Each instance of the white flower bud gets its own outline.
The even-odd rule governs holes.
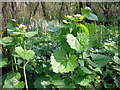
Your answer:
[[[25,25],[21,24],[20,23],[19,28],[22,28],[27,29],[27,27]]]
[[[70,19],[73,17],[70,15],[65,16],[68,17]]]
[[[81,15],[81,14],[77,14],[73,16],[80,17]]]
[[[85,9],[92,9],[89,7],[85,7]]]

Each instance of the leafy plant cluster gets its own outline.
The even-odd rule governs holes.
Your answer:
[[[19,26],[14,19],[8,22],[6,27],[7,31],[7,36],[3,35],[4,36],[0,43],[4,45],[5,51],[6,52],[4,56],[0,66],[2,68],[10,68],[10,71],[4,74],[0,78],[3,82],[0,83],[3,89],[4,88],[55,88],[53,89],[60,88],[76,88],[83,89],[90,88],[94,89],[99,88],[119,88],[120,83],[119,82],[120,71],[119,67],[120,63],[119,60],[119,56],[117,44],[117,27],[114,26],[114,30],[112,26],[107,28],[107,27],[101,25],[97,25],[93,23],[87,23],[83,20],[88,19],[94,21],[99,21],[96,15],[92,13],[91,9],[88,7],[81,9],[81,14],[78,14],[70,16],[69,15],[65,16],[63,22],[64,24],[59,27],[51,24],[47,26],[47,32],[41,32],[41,30],[34,32],[32,31],[26,32],[27,26],[20,24]],[[10,54],[9,58],[6,58],[8,50]]]

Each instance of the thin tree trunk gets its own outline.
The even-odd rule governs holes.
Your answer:
[[[17,19],[17,7],[16,2],[11,2],[11,11],[12,17],[13,19]]]
[[[86,5],[87,7],[91,7],[91,2],[90,1],[92,0],[86,0]]]
[[[76,14],[80,13],[81,9],[82,7],[83,9],[83,5],[82,2],[76,2],[76,7],[75,14]]]
[[[48,13],[46,11],[46,3],[45,2],[41,2],[42,9],[44,18],[47,20],[49,19]]]
[[[2,2],[2,15],[3,19],[2,24],[2,28],[4,28],[5,27],[7,22],[8,22],[8,18],[7,9],[7,2]],[[7,37],[7,32],[5,32],[6,34]]]
[[[29,2],[29,16],[27,24],[27,28],[26,30],[28,33],[30,23],[32,16],[32,4],[33,3]]]
[[[79,2],[79,8],[83,8],[83,3],[81,2]]]
[[[61,21],[64,14],[65,8],[65,2],[63,2],[62,1],[61,6],[59,13],[59,21]]]
[[[33,12],[33,15],[34,17],[39,6],[39,2],[38,2]]]
[[[2,24],[3,22],[2,28],[4,29],[4,33],[4,37],[8,36],[6,28],[5,29],[4,28],[6,25],[8,21],[8,13],[7,9],[8,11],[7,5],[8,3],[7,2],[3,2],[2,5],[2,14],[3,20]],[[7,51],[7,54],[5,54],[5,50],[3,44],[2,46],[2,52],[3,56],[5,56],[10,60],[12,60],[11,53],[11,51],[8,47]]]

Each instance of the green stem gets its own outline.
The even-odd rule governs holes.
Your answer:
[[[17,63],[16,58],[15,56],[14,59],[15,65]],[[19,67],[15,66],[16,70],[18,70],[18,68]]]
[[[71,71],[71,77],[73,84],[74,82],[73,78],[74,74],[73,76],[73,71]]]
[[[24,40],[24,50],[26,50],[26,42]]]
[[[29,59],[25,64],[23,68],[24,70],[24,76],[26,87],[27,90],[28,90],[28,85],[27,81],[25,68],[29,61]]]
[[[23,40],[23,44],[25,51],[26,49],[26,44],[25,37],[22,38],[24,38]]]
[[[82,61],[84,59],[83,52],[82,53]]]
[[[14,63],[12,58],[12,70],[14,73]]]

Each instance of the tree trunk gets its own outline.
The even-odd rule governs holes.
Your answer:
[[[12,17],[13,19],[17,19],[17,7],[16,2],[11,2],[11,11]]]
[[[2,2],[2,15],[3,19],[2,24],[2,28],[4,28],[5,27],[7,22],[8,22],[8,18],[7,9],[7,2]],[[6,35],[7,37],[7,33],[6,31]]]
[[[46,10],[47,10],[46,5],[46,3],[45,2],[41,2],[42,9],[44,18],[47,20],[49,19],[49,18],[48,14]]]
[[[91,7],[91,4],[90,0],[86,0],[86,5],[87,7]]]
[[[76,2],[76,7],[75,14],[79,14],[81,10],[82,7],[83,9],[83,5],[82,2]]]
[[[65,6],[65,2],[62,2],[61,5],[61,7],[59,11],[59,21],[61,21],[63,16],[64,16]]]
[[[33,15],[34,17],[39,6],[39,2],[38,2],[35,7],[34,12],[33,10]]]

